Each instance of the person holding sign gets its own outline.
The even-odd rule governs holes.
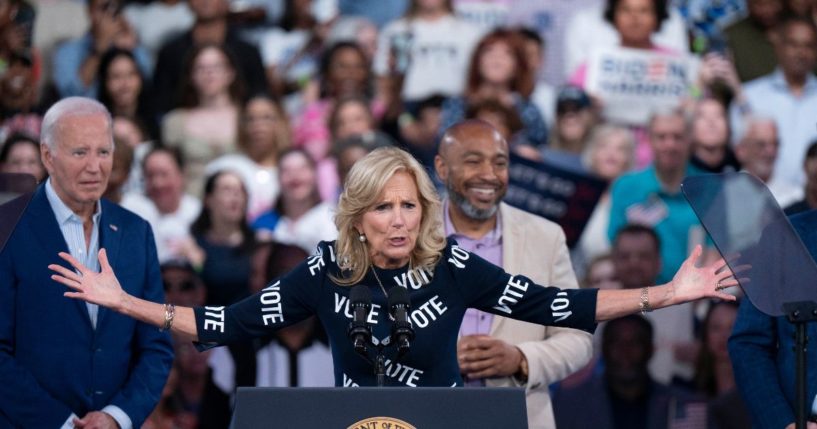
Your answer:
[[[580,86],[589,92],[600,109],[602,117],[608,121],[633,127],[637,142],[636,153],[636,168],[646,167],[652,159],[652,152],[644,129],[655,109],[676,106],[687,92],[690,79],[686,57],[670,49],[653,43],[652,35],[660,29],[661,25],[668,17],[667,2],[663,0],[608,0],[604,16],[614,26],[620,37],[621,42],[619,47],[595,49],[591,54],[589,60],[579,66],[569,80],[571,84]]]
[[[416,334],[409,350],[397,362],[398,352],[390,347],[385,349],[386,384],[406,386],[461,386],[463,382],[457,360],[457,336],[466,308],[476,308],[499,315],[544,325],[594,331],[597,322],[641,311],[647,311],[707,297],[731,300],[736,299],[722,290],[738,284],[723,260],[700,268],[695,265],[703,251],[697,247],[670,283],[637,290],[583,290],[540,286],[527,277],[508,274],[502,269],[465,250],[444,236],[440,201],[425,170],[411,155],[395,147],[378,148],[356,163],[348,175],[335,218],[339,233],[337,241],[319,243],[318,252],[253,296],[228,307],[187,308],[152,302],[127,293],[108,262],[105,248],[99,251],[101,271],[91,270],[67,253],[59,253],[66,263],[48,265],[57,287],[65,296],[97,304],[200,343],[205,348],[261,336],[316,314],[326,329],[333,354],[336,386],[374,386],[377,380],[369,363],[357,354],[346,332],[352,317],[349,303],[352,286],[365,285],[372,297],[369,311],[364,316],[378,345],[391,336],[389,296],[394,296],[398,286],[411,300],[410,308],[392,312],[407,315]],[[469,191],[488,198],[492,190],[475,186]]]

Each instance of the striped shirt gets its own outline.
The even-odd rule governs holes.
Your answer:
[[[59,197],[53,187],[50,177],[45,184],[46,195],[71,255],[85,266],[95,272],[99,272],[100,268],[98,259],[99,241],[99,223],[101,215],[101,205],[97,202],[95,211],[92,217],[93,224],[90,243],[86,243],[82,219],[73,212]],[[92,327],[96,328],[98,305],[86,303]]]

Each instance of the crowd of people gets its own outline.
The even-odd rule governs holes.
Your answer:
[[[441,228],[463,248],[513,273],[563,288],[638,289],[670,281],[697,244],[709,261],[718,255],[681,190],[682,180],[695,174],[746,171],[761,180],[789,216],[817,209],[817,0],[583,0],[561,1],[517,0],[0,0],[0,172],[30,174],[42,185],[54,169],[40,144],[47,139],[44,113],[57,102],[74,96],[98,100],[111,114],[114,148],[104,198],[146,219],[153,233],[166,302],[181,306],[229,306],[259,292],[339,234],[334,214],[354,164],[376,148],[399,147],[418,160],[444,198]],[[739,395],[734,373],[764,351],[746,334],[728,339],[740,311],[732,303],[701,301],[602,324],[595,335],[562,327],[538,327],[477,310],[468,310],[460,330],[459,368],[466,385],[525,386],[531,427],[655,428],[683,422],[723,429],[793,423],[792,394],[781,389],[770,407],[754,394]],[[145,428],[226,427],[235,386],[330,386],[336,384],[328,328],[314,317],[265,336],[198,353],[176,332],[171,340],[175,358],[158,406],[145,421]],[[508,188],[508,165],[518,158],[607,184],[576,243],[567,243],[559,226],[499,202]],[[507,155],[474,133],[472,146],[442,144],[449,127],[471,119],[490,124],[507,144]],[[675,79],[675,68],[682,67],[682,90],[669,97],[617,93],[604,80],[618,72],[626,85]],[[602,413],[581,412],[589,397],[604,405]],[[15,343],[0,330],[0,355]],[[748,300],[742,298],[740,314],[756,311]],[[490,356],[472,361],[475,348]]]

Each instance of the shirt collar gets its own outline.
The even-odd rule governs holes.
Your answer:
[[[670,196],[676,196],[681,195],[681,190],[680,188],[673,190],[666,189],[664,185],[657,174],[654,162],[646,168],[650,171],[654,181],[654,185],[658,193]],[[685,168],[685,173],[684,178],[696,175],[703,174],[702,170],[696,167],[691,162],[687,161]]]
[[[483,237],[475,241],[480,241],[486,244],[498,244],[501,240],[502,236],[501,221],[501,214],[498,206],[496,216],[496,222],[494,228]],[[444,225],[446,236],[450,236],[467,238],[466,236],[457,232],[450,217],[449,208],[449,199],[445,198],[443,202]]]
[[[771,75],[771,83],[773,87],[783,90],[788,91],[789,87],[782,70],[780,67],[777,67]],[[809,73],[806,78],[806,81],[804,87],[804,92],[817,91],[817,80],[812,73]]]
[[[45,185],[46,196],[59,224],[62,225],[72,220],[81,221],[79,217],[60,199],[53,187],[50,176]],[[93,222],[97,223],[101,214],[101,204],[97,200],[95,211],[92,217]]]

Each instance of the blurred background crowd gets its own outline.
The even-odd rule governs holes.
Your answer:
[[[29,172],[42,182],[46,174],[38,156],[41,116],[52,103],[67,96],[93,97],[106,105],[114,117],[115,161],[106,197],[146,218],[154,229],[168,302],[186,305],[227,305],[246,297],[305,258],[320,241],[336,238],[332,212],[345,176],[356,160],[375,148],[392,144],[406,149],[432,172],[438,137],[453,123],[469,118],[485,119],[501,132],[515,154],[538,163],[602,179],[609,184],[572,252],[574,268],[587,287],[636,288],[669,280],[694,244],[707,242],[704,231],[678,188],[686,176],[705,172],[748,171],[764,181],[787,214],[817,208],[817,0],[86,0],[0,0],[0,172]],[[558,427],[584,427],[573,419],[593,396],[614,392],[613,414],[635,418],[655,411],[627,400],[656,394],[667,413],[675,400],[698,398],[712,427],[748,427],[748,415],[737,395],[726,343],[738,310],[732,304],[683,306],[649,315],[648,321],[627,319],[599,329],[597,356],[589,366],[554,388]],[[189,343],[176,342],[176,361],[163,399],[146,427],[227,427],[234,386],[332,386],[332,356],[318,320],[311,319],[261,340],[197,354]],[[599,50],[682,60],[687,65],[685,85],[675,104],[623,121],[627,108],[597,84],[603,77],[594,57]],[[603,373],[608,385],[594,383]]]

